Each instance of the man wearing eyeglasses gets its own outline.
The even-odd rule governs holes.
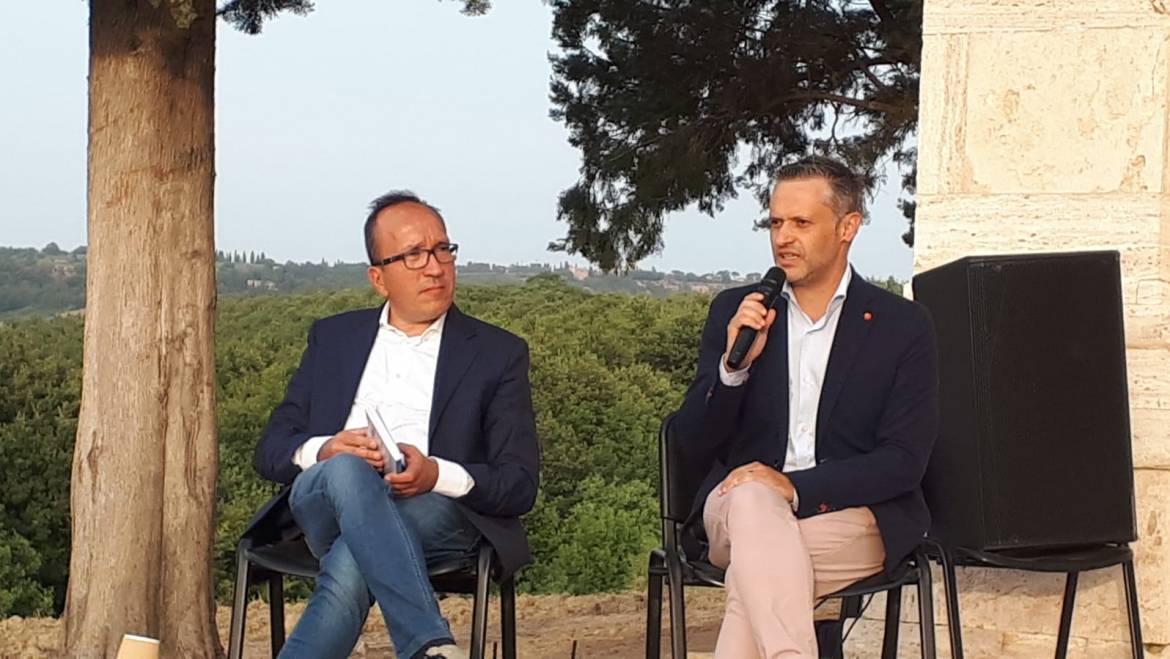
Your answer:
[[[356,643],[372,602],[378,603],[399,657],[462,659],[427,578],[427,563],[468,553],[484,540],[492,545],[505,575],[531,560],[527,539],[518,517],[531,509],[537,492],[539,455],[528,377],[529,356],[523,339],[462,313],[453,304],[457,245],[451,242],[440,212],[410,192],[392,192],[373,201],[364,228],[371,286],[387,302],[377,308],[340,314],[313,323],[304,354],[284,399],[274,411],[256,450],[256,468],[264,478],[291,485],[287,503],[320,567],[313,596],[279,656],[284,657],[347,657]],[[379,441],[401,450],[400,463],[380,449]]]

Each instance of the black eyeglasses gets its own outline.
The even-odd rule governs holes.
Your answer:
[[[454,262],[458,248],[458,244],[450,243],[440,243],[429,249],[417,248],[371,263],[375,267],[385,266],[401,260],[407,269],[418,270],[426,267],[432,255],[439,264],[448,264]]]

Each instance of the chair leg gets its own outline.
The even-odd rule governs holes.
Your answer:
[[[944,578],[944,593],[946,601],[948,626],[952,659],[963,659],[962,632],[962,626],[960,614],[958,589],[955,566],[947,549],[939,545],[937,548]]]
[[[818,659],[844,659],[843,644],[844,623],[842,619],[820,620],[814,623],[814,627],[818,650]]]
[[[517,632],[516,627],[516,602],[514,578],[510,576],[500,581],[501,630],[502,648],[503,659],[516,659]]]
[[[685,659],[687,654],[685,602],[684,583],[680,556],[672,552],[667,555],[667,563],[670,606],[671,640],[672,659]]]
[[[1127,614],[1130,631],[1131,651],[1133,659],[1144,659],[1144,648],[1141,630],[1139,604],[1137,593],[1136,576],[1132,557],[1122,564],[1127,604]]]
[[[1070,634],[1078,580],[1078,572],[1069,572],[1067,575],[1060,620],[1056,651],[1056,659],[1062,659],[1066,658]]]
[[[236,557],[237,561],[237,572],[233,597],[233,602],[228,651],[228,659],[241,659],[244,641],[244,634],[246,618],[247,594],[250,576],[250,563],[246,557],[246,553],[250,546],[250,541],[245,539],[238,545]]]
[[[929,559],[923,553],[919,552],[916,557],[918,576],[918,587],[919,621],[922,647],[921,652],[922,659],[936,659],[936,647],[934,623],[933,596],[933,584]]]
[[[277,657],[285,641],[284,602],[283,597],[283,574],[275,573],[269,577],[269,595],[270,629],[272,656]]]
[[[648,570],[647,593],[646,653],[646,659],[659,659],[661,654],[661,625],[662,593],[665,568],[662,557],[657,550],[650,554]]]
[[[860,618],[864,609],[864,602],[862,596],[848,596],[840,599],[840,610],[839,619],[843,620],[847,618]]]
[[[478,556],[476,593],[474,594],[470,654],[471,659],[484,659],[485,653],[489,598],[489,578],[491,566],[492,551],[490,545],[484,544],[481,548]]]
[[[902,587],[899,586],[886,591],[886,609],[884,623],[884,630],[881,659],[896,659],[898,650],[902,593]]]

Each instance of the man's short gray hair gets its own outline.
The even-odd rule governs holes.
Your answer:
[[[831,205],[840,217],[853,212],[865,215],[865,199],[866,189],[863,179],[840,161],[824,156],[807,156],[797,161],[786,165],[777,170],[774,183],[811,178],[824,178],[830,186],[832,193]]]

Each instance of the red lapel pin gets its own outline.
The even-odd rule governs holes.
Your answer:
[[[866,310],[863,314],[863,319],[867,321],[868,321],[872,320],[874,316],[871,312],[867,311]]]

